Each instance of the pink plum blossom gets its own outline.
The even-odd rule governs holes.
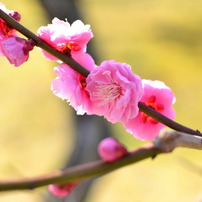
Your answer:
[[[110,137],[101,141],[98,146],[98,151],[99,155],[103,160],[107,162],[111,162],[115,161],[120,158],[126,155],[128,152],[124,145],[123,145],[117,140],[111,137]]]
[[[76,182],[72,182],[65,184],[58,185],[56,184],[50,184],[48,187],[49,191],[54,195],[58,197],[63,197],[68,196],[75,187],[76,186],[80,183],[77,180]]]
[[[33,49],[34,45],[32,41],[30,40],[26,40],[22,38],[18,37],[9,37],[1,41],[0,42],[0,49],[4,56],[6,56],[10,63],[17,67],[19,66],[28,60],[29,56],[29,51],[31,51]]]
[[[2,19],[0,17],[0,42],[8,38],[8,37],[17,36],[16,31],[13,27],[12,27],[6,22]],[[17,21],[20,21],[21,17],[19,13],[16,11],[11,11],[6,8],[4,4],[0,3],[0,9],[5,12],[5,13],[13,18]],[[4,56],[4,54],[1,49],[1,46],[0,48],[0,56]]]
[[[0,41],[1,41],[6,38],[12,36],[14,36],[16,32],[17,31],[13,28],[6,22],[2,19],[0,17]],[[7,9],[6,8],[4,4],[0,3],[0,9],[13,18],[18,21],[20,21],[21,17],[19,13],[16,11],[11,11]]]
[[[144,94],[141,100],[141,102],[161,113],[171,119],[174,119],[175,115],[175,111],[172,107],[175,101],[175,98],[173,93],[170,88],[166,86],[163,82],[159,81],[143,80],[144,90]],[[132,133],[136,138],[143,140],[151,140],[155,138],[158,134],[160,130],[164,128],[166,126],[150,117],[144,113],[140,111],[139,110],[138,116],[134,118],[129,120],[128,122],[124,124],[124,126],[128,132]]]
[[[105,61],[98,67],[92,70],[86,80],[87,82],[86,90],[89,92],[91,103],[90,107],[86,110],[88,114],[93,114],[103,116],[109,121],[113,123],[120,122],[126,122],[131,119],[137,116],[138,112],[138,104],[143,94],[143,89],[141,79],[140,77],[132,73],[131,68],[128,64],[124,63],[115,62],[114,60],[108,60],[110,61]]]
[[[85,112],[83,105],[84,106],[88,106],[89,104],[89,96],[85,88],[86,86],[86,78],[77,72],[67,65],[66,64],[62,64],[54,68],[54,71],[57,76],[52,82],[52,86],[51,88],[54,94],[59,97],[63,99],[66,99],[77,112],[77,114],[84,114]],[[78,53],[73,55],[73,58],[79,63],[87,69],[92,70],[95,66],[94,60],[92,58],[89,54],[82,52],[83,53]]]
[[[38,36],[42,39],[44,40],[56,49],[61,52],[65,54],[70,54],[68,53],[75,54],[73,53],[78,52],[82,51],[85,52],[86,48],[86,45],[88,42],[93,36],[92,32],[90,28],[90,25],[84,25],[82,21],[78,20],[77,20],[70,25],[67,21],[63,21],[58,19],[59,18],[55,18],[51,21],[53,22],[47,26],[43,26],[39,28],[38,32]],[[59,60],[45,51],[43,50],[42,50],[42,52],[47,59],[52,60]]]

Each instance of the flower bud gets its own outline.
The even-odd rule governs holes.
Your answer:
[[[35,44],[31,41],[33,40],[28,40],[18,37],[8,37],[8,38],[2,41],[0,41],[0,51],[2,54],[2,55],[6,56],[10,63],[17,67],[19,66],[28,60],[29,56],[29,52],[33,49],[34,45]]]
[[[98,147],[98,152],[100,156],[103,160],[107,162],[111,162],[115,161],[120,158],[127,154],[128,152],[124,145],[123,145],[117,140],[113,138],[109,137],[101,141]]]
[[[75,182],[73,182],[65,184],[57,185],[59,184],[50,184],[48,187],[49,191],[54,195],[58,197],[64,197],[69,195],[73,189],[79,182],[77,181]]]
[[[19,22],[21,20],[21,16],[19,12],[15,11],[11,11],[10,13],[9,11],[9,16],[10,16],[15,19],[15,20]]]

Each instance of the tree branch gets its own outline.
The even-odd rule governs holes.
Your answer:
[[[202,149],[202,140],[201,133],[177,123],[173,121],[161,114],[142,103],[139,102],[138,106],[140,110],[160,122],[177,131],[167,131],[162,133],[158,136],[154,142],[146,144],[140,148],[137,149],[129,153],[124,157],[112,163],[107,163],[102,160],[97,161],[72,167],[62,171],[57,171],[44,175],[36,177],[21,179],[17,180],[1,181],[0,184],[0,191],[11,190],[27,189],[31,189],[43,186],[50,184],[59,183],[64,183],[73,181],[77,180],[81,180],[104,174],[112,171],[127,165],[141,161],[148,158],[154,158],[157,154],[172,152],[175,148],[180,147],[192,148],[197,149]],[[18,31],[28,38],[33,40],[36,44],[36,46],[40,47],[70,66],[81,74],[87,77],[89,73],[89,71],[79,64],[68,55],[63,54],[52,47],[33,33],[9,16],[0,9],[0,17],[4,20],[10,25]]]
[[[59,59],[60,60],[72,67],[75,70],[81,74],[87,77],[89,73],[90,72],[78,63],[69,55],[64,54],[58,51],[51,46],[28,29],[22,25],[14,19],[8,15],[3,11],[0,8],[0,17],[10,25],[22,34],[28,38],[33,40],[35,43],[35,45],[43,49]]]
[[[202,136],[202,135],[199,130],[194,130],[183,125],[176,122],[172,120],[160,113],[150,107],[146,106],[144,103],[140,102],[138,104],[139,109],[146,114],[151,117],[165,125],[174,130],[198,136]]]
[[[75,70],[81,74],[86,77],[88,76],[90,72],[78,63],[70,56],[62,53],[58,51],[41,39],[36,35],[32,32],[26,28],[14,19],[8,15],[3,11],[0,8],[0,17],[4,20],[11,26],[28,38],[33,40],[36,44],[36,46],[37,46],[43,49],[48,52],[62,61],[66,64],[67,64]],[[202,136],[202,135],[198,130],[194,130],[185,126],[182,125],[166,117],[160,113],[154,110],[147,106],[143,103],[139,102],[138,106],[140,110],[141,111],[167,126],[175,130],[186,133],[191,135]]]
[[[148,143],[141,147],[135,150],[130,152],[124,157],[116,161],[111,163],[107,163],[102,160],[92,162],[76,166],[70,167],[62,171],[57,171],[41,176],[16,180],[2,181],[0,183],[0,191],[32,189],[51,184],[67,183],[68,182],[82,180],[93,177],[108,173],[117,169],[149,158],[153,158],[160,154],[172,152],[175,148],[179,147],[183,147],[202,150],[202,137],[195,136],[175,131],[163,131],[152,143]]]

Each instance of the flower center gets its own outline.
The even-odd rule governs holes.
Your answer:
[[[87,83],[86,82],[86,78],[84,76],[80,75],[79,74],[78,80],[79,78],[79,84],[81,89],[85,92],[88,97],[89,97],[89,93],[86,89]]]
[[[96,91],[94,93],[93,91],[93,96],[97,97],[97,101],[98,100],[102,101],[102,104],[105,104],[110,102],[117,101],[123,94],[122,88],[117,84],[116,83],[112,83],[110,84],[103,84],[95,86]]]
[[[70,41],[67,45],[67,46],[70,50],[79,51],[81,50],[81,47],[79,46],[80,45],[72,41]]]
[[[80,45],[75,42],[71,41],[67,43],[60,49],[61,52],[65,54],[68,54],[72,51],[70,50],[76,51],[80,51],[81,49],[81,47],[79,46]]]
[[[144,104],[159,112],[162,112],[164,110],[164,106],[160,103],[156,103],[156,96],[152,96],[150,97],[149,97],[147,101]],[[143,123],[145,123],[149,122],[153,124],[157,124],[159,122],[157,121],[143,112],[140,112],[140,116]]]
[[[85,89],[87,84],[86,82],[86,78],[84,76],[80,76],[79,81],[80,81],[80,85],[81,89]]]

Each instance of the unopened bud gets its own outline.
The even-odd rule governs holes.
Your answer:
[[[101,141],[98,147],[98,152],[100,156],[103,160],[107,162],[111,162],[115,161],[120,158],[127,154],[128,152],[124,145],[123,145],[117,140],[113,138],[109,137]]]
[[[19,22],[21,20],[21,16],[19,12],[15,11],[11,11],[9,14],[9,16],[10,16],[15,19],[15,20]]]
[[[18,37],[8,37],[8,38],[2,41],[0,41],[0,49],[4,56],[6,56],[10,63],[17,67],[21,65],[28,60],[29,56],[29,52],[33,49],[34,45],[33,41],[32,40],[28,40]]]
[[[65,184],[58,185],[56,184],[50,184],[48,187],[49,191],[54,195],[58,197],[64,197],[69,195],[74,188],[79,182],[77,180],[76,182],[72,182]]]

